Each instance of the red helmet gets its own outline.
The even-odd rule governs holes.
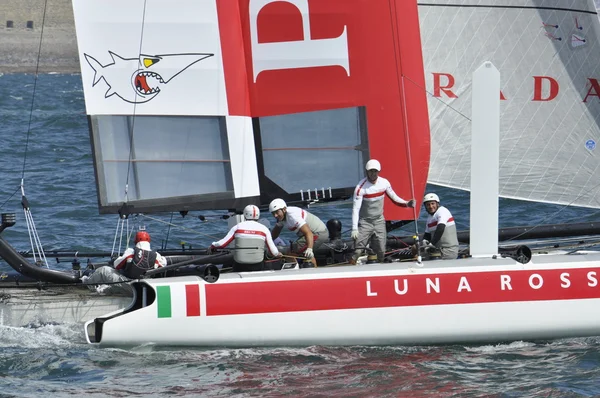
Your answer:
[[[145,231],[138,231],[136,234],[135,238],[135,242],[136,244],[141,241],[145,241],[150,242],[151,240],[149,233],[148,233]]]

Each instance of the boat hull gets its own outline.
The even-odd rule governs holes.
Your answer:
[[[524,265],[509,259],[468,259],[430,262],[420,266],[415,263],[400,263],[223,275],[215,284],[208,284],[196,277],[141,281],[135,285],[137,305],[88,322],[85,327],[89,342],[106,345],[133,345],[147,343],[198,346],[266,346],[424,344],[465,343],[548,339],[600,335],[600,285],[600,255],[552,255],[536,257],[536,261]]]
[[[52,323],[71,323],[82,324],[87,320],[125,307],[131,303],[132,298],[124,296],[106,296],[95,293],[80,287],[57,287],[40,290],[24,287],[1,287],[0,292],[0,325],[5,326],[19,327],[32,325]]]

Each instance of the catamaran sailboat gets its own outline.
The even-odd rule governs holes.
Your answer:
[[[598,20],[589,0],[566,9],[555,2],[528,0],[469,6],[431,1],[422,5],[406,0],[330,0],[321,2],[254,0],[168,3],[163,0],[122,2],[73,0],[87,113],[89,117],[101,213],[128,213],[242,208],[249,203],[265,205],[275,197],[306,205],[349,198],[368,158],[378,158],[387,168],[399,171],[388,176],[399,196],[422,198],[426,181],[471,190],[473,196],[487,207],[488,217],[472,216],[470,258],[449,261],[389,263],[250,273],[224,273],[215,281],[196,276],[137,280],[131,283],[135,299],[128,305],[89,319],[85,328],[90,343],[110,345],[147,343],[196,345],[406,344],[547,338],[600,335],[600,319],[593,310],[600,298],[597,278],[600,256],[589,254],[518,256],[519,261],[499,255],[497,240],[497,197],[502,196],[565,203],[567,190],[555,193],[560,176],[569,175],[569,183],[588,185],[596,165],[594,132],[599,132],[598,44]],[[503,75],[492,88],[501,100],[500,111],[488,94],[476,101],[472,73],[487,60]],[[546,138],[564,131],[571,117],[581,126],[561,144],[572,158],[564,162]],[[564,30],[575,17],[578,25],[573,34],[587,41],[584,46],[553,38],[552,23]],[[477,119],[487,131],[500,131],[496,146],[487,134],[476,147],[468,144]],[[386,204],[387,220],[415,220],[417,213]],[[485,162],[496,152],[500,160],[491,180],[473,172],[496,167]],[[516,51],[537,50],[536,63],[522,62]],[[578,190],[576,205],[593,206],[593,196]],[[507,20],[519,25],[518,34],[505,27]],[[471,110],[471,103],[486,105],[482,111]],[[553,115],[547,123],[538,121],[538,115]],[[151,189],[159,180],[162,190]]]

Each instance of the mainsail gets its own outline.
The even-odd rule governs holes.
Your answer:
[[[406,199],[423,197],[429,162],[429,128],[416,1],[396,0],[284,0],[208,0],[204,1],[134,0],[73,0],[87,114],[89,116],[101,213],[115,212],[126,202],[134,212],[181,211],[200,209],[240,209],[249,202],[264,205],[277,196],[294,203],[349,198],[355,185],[364,175],[364,165],[370,156],[379,159],[396,192]],[[414,219],[413,210],[387,205],[385,217],[391,220]]]
[[[600,185],[597,177],[600,171],[600,25],[593,0],[501,0],[493,1],[467,0],[433,0],[419,3],[419,11],[427,88],[432,95],[428,98],[432,139],[429,182],[466,190],[470,189],[470,153],[471,73],[485,61],[492,61],[501,72],[501,94],[500,193],[503,197],[588,207],[600,207]]]

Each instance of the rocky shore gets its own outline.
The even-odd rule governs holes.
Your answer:
[[[80,68],[74,27],[45,27],[40,47],[40,29],[31,30],[19,29],[0,29],[0,73],[35,73],[37,68],[39,73],[57,72],[62,73],[80,73]]]
[[[73,14],[72,0],[0,0],[0,73],[33,73],[37,70],[41,73],[55,72],[66,73],[76,73],[80,72]]]

